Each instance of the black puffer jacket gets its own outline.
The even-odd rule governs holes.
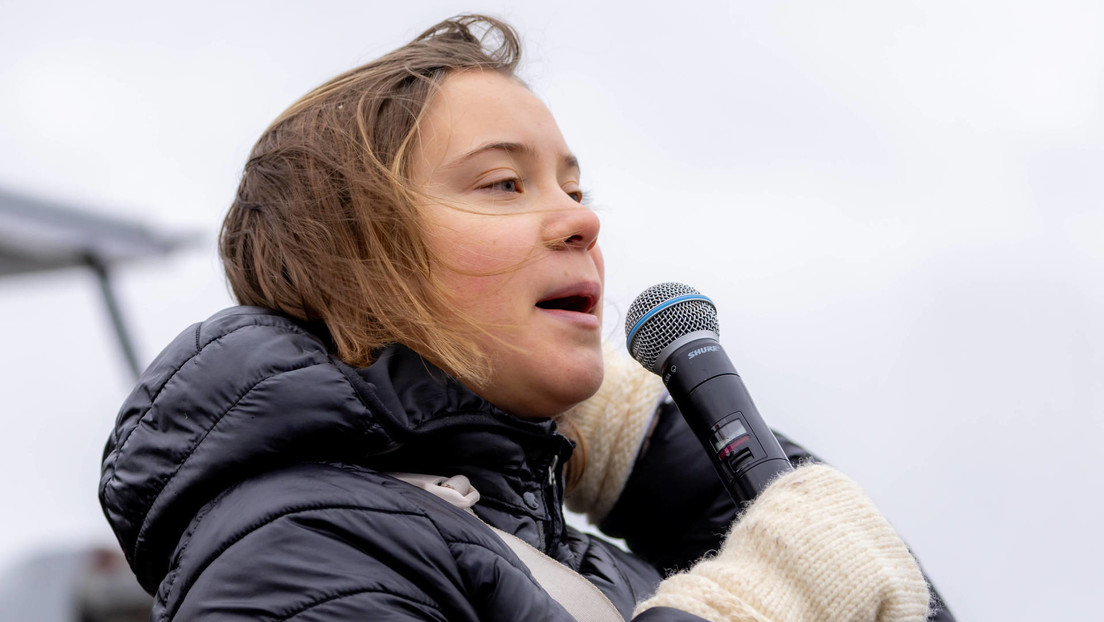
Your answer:
[[[516,556],[481,522],[425,492],[380,473],[394,471],[467,476],[482,496],[474,510],[484,521],[516,535],[590,579],[628,619],[634,604],[654,591],[664,569],[687,566],[718,542],[736,511],[714,478],[701,476],[710,466],[673,409],[663,412],[652,443],[603,528],[626,540],[636,555],[565,525],[562,513],[561,467],[573,448],[549,420],[522,420],[501,412],[403,347],[391,347],[369,368],[354,369],[331,357],[321,339],[292,321],[262,309],[237,306],[183,332],[150,366],[124,405],[105,451],[99,497],[139,582],[156,596],[153,620],[571,620],[567,613],[536,585]],[[652,609],[637,620],[700,620],[673,609]],[[658,477],[676,496],[657,497],[649,480]],[[665,467],[670,461],[682,465],[675,473]]]

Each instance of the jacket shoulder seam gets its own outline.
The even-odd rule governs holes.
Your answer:
[[[200,332],[205,322],[201,322],[196,325],[195,332],[196,351],[182,360],[149,399],[149,408],[141,415],[127,434],[113,451],[116,457],[112,464],[111,474],[106,483],[115,482],[117,466],[126,446],[134,433],[148,417],[154,406],[164,389],[177,375],[185,366],[212,345],[220,342],[225,338],[243,329],[255,327],[273,327],[277,325],[269,323],[253,322],[235,328],[217,336],[201,346],[200,337]],[[292,324],[284,327],[290,332],[294,332],[306,336],[311,336]]]

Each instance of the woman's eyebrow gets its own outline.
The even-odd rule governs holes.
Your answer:
[[[456,168],[471,159],[483,153],[490,151],[502,151],[512,155],[520,155],[534,158],[536,151],[530,144],[513,142],[492,142],[477,147],[459,156],[443,166],[444,169]],[[564,168],[580,170],[578,159],[572,154],[568,154],[563,157],[562,164]]]
[[[569,169],[573,169],[577,173],[581,173],[580,165],[578,159],[573,154],[569,154],[564,157],[563,162],[563,167]]]

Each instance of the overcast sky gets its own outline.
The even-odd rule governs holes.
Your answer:
[[[1104,577],[1099,437],[1104,425],[1104,5],[1091,1],[824,2],[530,3],[521,9],[507,2],[191,2],[170,10],[149,2],[0,2],[0,187],[148,223],[164,231],[197,231],[201,244],[161,261],[119,268],[117,286],[144,364],[184,327],[231,303],[214,252],[214,238],[253,140],[278,113],[314,85],[403,43],[437,20],[467,10],[507,17],[524,35],[523,78],[547,101],[584,170],[584,186],[603,218],[602,242],[608,262],[606,331],[619,339],[623,311],[641,289],[664,280],[686,281],[717,300],[723,340],[767,421],[858,479],[895,523],[962,620],[1086,619],[1099,609],[1093,597]],[[92,275],[75,271],[0,280],[0,315],[6,334],[0,370],[4,431],[0,569],[43,549],[113,541],[95,499],[102,446],[132,381],[115,345]]]

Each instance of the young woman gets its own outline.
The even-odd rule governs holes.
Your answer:
[[[511,28],[488,17],[466,16],[440,23],[401,49],[329,81],[292,106],[265,132],[254,149],[221,234],[220,254],[240,304],[186,330],[154,361],[124,405],[105,453],[100,491],[102,505],[141,584],[155,596],[155,620],[543,620],[610,619],[580,613],[574,595],[591,590],[614,617],[643,620],[921,620],[929,615],[929,590],[905,545],[856,486],[828,466],[803,466],[772,484],[740,519],[701,449],[652,375],[617,356],[604,356],[601,338],[602,261],[598,218],[583,202],[579,165],[546,107],[514,75],[518,41]],[[608,533],[626,540],[632,553],[564,525],[565,487],[571,503]],[[541,561],[521,560],[528,545],[547,556],[573,586],[566,597],[539,579]],[[400,473],[443,476],[421,489]],[[795,462],[808,455],[784,440]]]

